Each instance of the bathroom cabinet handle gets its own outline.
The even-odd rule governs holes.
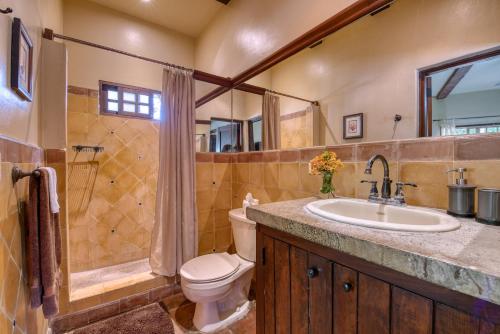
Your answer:
[[[319,272],[317,268],[313,267],[307,269],[307,275],[309,278],[313,278],[317,276],[318,276]]]
[[[351,291],[353,287],[351,283],[349,282],[344,282],[343,285],[343,289],[345,292],[349,292]]]

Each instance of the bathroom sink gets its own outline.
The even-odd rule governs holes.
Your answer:
[[[310,212],[314,214],[333,221],[366,227],[398,231],[417,232],[442,232],[454,230],[460,228],[460,222],[455,218],[446,214],[430,209],[407,206],[403,207],[394,206],[372,203],[362,200],[352,199],[327,199],[312,202],[306,205],[306,209]]]

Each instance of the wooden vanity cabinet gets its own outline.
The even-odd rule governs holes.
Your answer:
[[[348,334],[352,333],[367,334],[401,333],[416,334],[469,334],[500,334],[500,307],[496,305],[437,286],[432,284],[304,240],[259,224],[257,230],[257,334],[291,333]]]

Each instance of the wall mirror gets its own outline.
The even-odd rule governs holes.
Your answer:
[[[423,120],[421,132],[421,136],[451,136],[485,134],[500,133],[500,48],[495,48],[433,66],[420,71],[419,79],[421,87],[420,94],[420,113]]]
[[[237,137],[238,127],[233,125],[231,105],[232,91],[229,90],[223,94],[196,108],[196,152],[213,152],[224,153],[233,152],[239,148],[234,144]],[[219,86],[201,81],[196,81],[196,101],[210,92],[220,87]]]
[[[347,144],[400,139],[408,139],[433,135],[450,135],[449,130],[444,130],[448,118],[455,118],[454,135],[491,133],[498,130],[498,110],[492,107],[498,104],[497,89],[500,95],[498,69],[494,67],[495,58],[475,59],[471,68],[444,101],[436,96],[454,71],[469,64],[461,63],[427,73],[433,80],[432,90],[434,95],[433,116],[420,114],[420,70],[428,68],[432,64],[438,64],[500,45],[500,21],[471,14],[468,26],[455,23],[464,15],[463,11],[489,13],[494,7],[491,3],[477,2],[470,6],[460,5],[451,0],[437,2],[425,1],[397,0],[388,8],[374,15],[368,15],[326,37],[261,73],[234,89],[231,107],[234,121],[242,131],[232,136],[241,141],[232,145],[242,151],[250,151],[272,149],[293,149],[315,146]],[[265,144],[266,132],[264,128],[266,113],[262,112],[263,96],[267,90],[279,98],[279,146],[268,148]],[[461,103],[461,110],[450,116],[451,105],[461,91],[480,90],[491,98],[487,106],[484,98],[475,96],[483,101],[484,107],[480,107],[470,100],[471,108]],[[473,122],[465,122],[465,117],[472,117]],[[468,39],[468,35],[476,36],[474,40]],[[356,135],[345,135],[350,131]]]

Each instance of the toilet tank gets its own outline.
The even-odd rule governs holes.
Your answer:
[[[232,231],[234,239],[236,250],[239,256],[249,261],[255,262],[256,252],[256,224],[254,221],[247,219],[244,213],[242,208],[230,210],[229,213],[229,217],[232,227]]]

